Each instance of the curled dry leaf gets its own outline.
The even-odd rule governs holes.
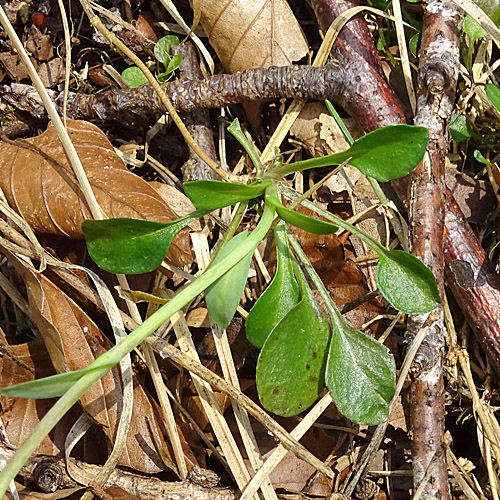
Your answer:
[[[39,378],[55,374],[43,341],[37,340],[29,343],[9,346],[2,331],[0,329],[0,349],[2,353],[0,357],[0,389],[18,383],[27,382]],[[37,400],[0,396],[0,402],[2,409],[0,415],[9,443],[16,447],[22,444],[54,403],[53,399]],[[53,431],[42,441],[35,453],[53,456],[64,456],[64,447],[67,434],[80,412],[75,408],[62,418]]]
[[[35,272],[10,253],[5,252],[9,259],[23,278],[26,284],[28,299],[37,326],[40,332],[53,365],[57,373],[83,369],[111,347],[111,342],[85,312],[69,297],[43,275]],[[134,402],[132,418],[124,451],[119,464],[147,473],[154,473],[167,469],[158,450],[160,442],[168,457],[168,451],[164,442],[155,413],[154,408],[142,386],[136,385],[134,389]],[[80,402],[83,409],[101,428],[106,435],[111,445],[115,437],[121,409],[122,387],[121,377],[117,368],[113,368],[95,384],[81,397]]]
[[[200,2],[201,14],[201,23],[209,39],[210,44],[215,50],[226,70],[231,73],[250,68],[256,68],[267,67],[272,65],[281,66],[289,65],[307,55],[308,51],[308,45],[300,26],[289,6],[285,0],[256,0],[252,1],[232,0],[228,2],[215,2],[204,0]]]
[[[81,223],[91,215],[55,130],[50,124],[47,131],[32,139],[0,142],[0,186],[12,207],[25,219],[35,232],[65,235],[75,238],[83,238]],[[113,147],[102,131],[90,122],[68,120],[68,131],[77,151],[99,204],[108,217],[127,217],[166,222],[176,219],[178,215],[148,183],[128,170],[123,162],[114,152]],[[167,258],[180,267],[193,261],[193,257],[187,228],[178,233],[171,245]]]

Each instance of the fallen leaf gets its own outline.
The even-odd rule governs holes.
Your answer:
[[[57,373],[83,369],[111,347],[111,342],[84,311],[69,297],[44,276],[31,270],[12,254],[8,254],[8,258],[25,281],[29,303],[37,326],[40,332],[53,365]],[[144,388],[140,385],[135,385],[133,412],[125,448],[119,464],[147,473],[154,473],[167,469],[157,450],[158,443],[164,443],[158,420]],[[113,368],[88,390],[80,399],[80,403],[85,412],[98,424],[106,435],[111,446],[115,437],[120,414],[122,391],[121,377],[117,368]],[[169,451],[163,446],[167,455]]]
[[[266,67],[273,65],[280,66],[290,65],[308,54],[308,44],[302,31],[293,13],[285,0],[257,0],[250,2],[245,2],[234,0],[227,2],[213,2],[205,0],[200,2],[201,18],[201,23],[208,37],[210,43],[219,57],[226,71],[232,73],[246,69]]]
[[[39,378],[55,374],[43,341],[37,340],[28,343],[16,345],[8,345],[3,332],[0,329],[0,350],[2,354],[0,358],[0,388],[23,382],[27,382]],[[55,399],[48,399],[38,400],[0,396],[0,402],[2,409],[0,415],[9,443],[16,447],[20,446],[31,433],[54,403]],[[77,408],[72,408],[58,423],[55,428],[42,442],[36,449],[36,453],[45,455],[63,457],[66,437],[71,427],[80,414]]]
[[[37,72],[46,88],[54,88],[60,83],[64,81],[65,77],[65,64],[62,58],[55,58],[51,60],[40,65]]]
[[[211,326],[210,319],[207,308],[201,308],[201,307],[189,311],[186,317],[186,320],[189,327],[200,328],[210,328]]]
[[[323,102],[309,102],[304,107],[290,129],[291,135],[305,144],[308,154],[312,157],[316,157],[333,154],[348,149],[349,146],[335,120],[330,114]],[[352,135],[357,138],[361,135],[351,118],[348,118],[343,120]]]
[[[35,232],[65,235],[82,239],[81,223],[91,216],[73,172],[69,165],[54,127],[50,124],[46,132],[35,138],[0,143],[0,186],[12,207],[25,219]],[[124,163],[114,152],[113,147],[101,130],[89,122],[68,120],[68,130],[100,206],[108,217],[126,217],[152,220],[159,222],[168,222],[179,217],[146,181],[127,170]],[[188,228],[178,232],[172,243],[167,258],[180,268],[193,260]]]
[[[35,59],[41,62],[50,60],[53,56],[53,47],[51,37],[50,35],[44,35],[33,23],[28,30],[27,36],[26,47],[27,51],[31,53]]]
[[[18,83],[22,80],[29,77],[27,70],[25,66],[22,62],[18,54],[12,54],[5,52],[0,54],[0,63],[3,67],[9,76],[11,78]]]

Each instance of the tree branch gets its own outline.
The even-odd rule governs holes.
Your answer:
[[[433,272],[437,280],[441,295],[444,296],[444,261],[443,246],[445,195],[445,159],[450,143],[448,126],[453,108],[458,75],[459,59],[459,24],[462,16],[453,3],[446,0],[431,0],[427,6],[424,18],[419,63],[417,101],[415,124],[428,128],[430,139],[424,159],[411,174],[410,201],[411,252],[425,263]],[[445,428],[443,365],[445,347],[443,306],[436,309],[437,319],[429,328],[428,334],[422,343],[415,360],[419,367],[415,369],[410,391],[410,408],[413,439],[412,448],[414,479],[415,488],[422,481],[426,471],[440,447]],[[445,458],[441,454],[422,494],[422,499],[450,499]],[[411,316],[408,325],[407,337],[410,342],[428,317],[424,314]]]

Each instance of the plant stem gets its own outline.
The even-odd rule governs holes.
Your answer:
[[[261,220],[255,229],[241,245],[227,258],[215,264],[196,280],[180,292],[154,314],[148,318],[122,341],[97,359],[87,367],[88,372],[79,380],[53,406],[22,445],[18,449],[12,459],[7,463],[0,476],[0,498],[4,495],[10,483],[27,460],[46,436],[63,416],[83,394],[109,370],[174,314],[207,288],[211,284],[228,271],[249,253],[253,251],[266,235],[273,221],[274,215],[274,210],[265,206]]]
[[[260,179],[263,173],[263,166],[257,151],[256,150],[247,138],[242,130],[238,119],[236,117],[228,128],[228,130],[238,141],[245,150],[249,156],[255,168],[257,178]]]
[[[298,257],[320,295],[332,321],[337,328],[341,328],[339,323],[344,321],[342,316],[336,305],[332,300],[327,289],[319,276],[302,248],[289,229],[287,229],[288,240],[293,250]]]
[[[232,219],[223,237],[221,242],[218,247],[213,256],[211,262],[213,262],[221,250],[234,235],[243,217],[248,205],[248,200],[244,202],[240,202]],[[208,269],[211,265],[211,263],[205,268]]]

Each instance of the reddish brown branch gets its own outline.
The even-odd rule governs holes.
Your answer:
[[[497,373],[500,377],[500,278],[496,273],[492,264],[467,222],[452,194],[448,190],[446,194],[445,242],[453,241],[454,245],[448,244],[445,249],[446,268],[445,273],[447,283],[467,319],[490,358]]]

